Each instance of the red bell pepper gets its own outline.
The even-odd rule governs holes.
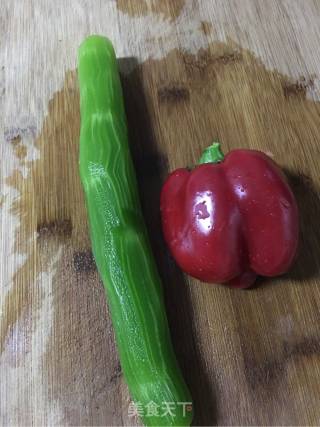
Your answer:
[[[171,173],[164,184],[161,194],[161,212],[164,237],[177,264],[188,274],[205,282],[226,283],[233,287],[243,288],[251,286],[258,275],[267,276],[275,276],[285,273],[294,261],[298,244],[298,210],[295,198],[282,171],[268,156],[259,151],[242,149],[233,150],[224,157],[217,142],[204,151],[200,164],[192,170],[178,169]]]

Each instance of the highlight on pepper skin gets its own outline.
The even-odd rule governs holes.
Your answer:
[[[179,169],[171,173],[163,185],[160,204],[163,230],[164,236],[170,250],[178,265],[188,274],[202,281],[212,283],[225,283],[232,287],[243,288],[251,286],[255,281],[258,275],[271,277],[283,274],[291,267],[297,251],[299,230],[297,203],[284,175],[275,162],[262,152],[242,149],[233,150],[224,157],[217,142],[206,149],[200,160],[200,164],[191,171],[184,169]]]

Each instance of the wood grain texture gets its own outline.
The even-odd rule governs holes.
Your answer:
[[[133,2],[129,2],[126,0],[117,0],[117,6],[119,10],[123,12],[132,16],[137,16],[146,15],[151,12],[151,13],[158,14],[162,15],[167,18],[173,20],[179,15],[184,5],[184,0],[176,0],[173,2],[160,2],[157,0],[140,0]]]
[[[117,51],[126,58],[120,60],[132,153],[137,172],[143,209],[165,290],[168,316],[177,356],[194,398],[196,425],[320,425],[320,280],[319,276],[320,156],[319,134],[320,126],[319,81],[320,35],[318,27],[320,9],[317,1],[176,1],[162,0],[93,2],[89,11],[87,1],[56,2],[42,1],[15,2],[3,1],[0,7],[0,121],[4,137],[1,146],[0,193],[1,253],[0,282],[0,425],[136,425],[139,421],[128,416],[129,395],[122,377],[104,293],[92,258],[83,196],[78,175],[79,97],[75,67],[76,47],[86,34],[100,32],[114,39]],[[284,169],[297,196],[301,214],[301,245],[298,259],[292,271],[282,278],[263,280],[251,291],[239,291],[204,284],[186,277],[178,270],[166,249],[161,235],[159,213],[159,191],[167,173],[177,167],[195,164],[202,151],[214,139],[220,139],[224,152],[237,147],[257,148],[271,154]]]

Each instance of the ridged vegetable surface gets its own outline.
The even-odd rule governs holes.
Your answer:
[[[80,88],[81,120],[80,151],[80,173],[86,199],[94,257],[106,290],[122,368],[132,397],[138,406],[145,425],[190,425],[192,412],[187,410],[183,402],[190,402],[190,395],[183,379],[175,357],[170,337],[161,284],[150,246],[140,204],[135,173],[129,149],[125,113],[121,86],[115,53],[110,40],[100,36],[91,36],[81,44],[78,54],[78,72]],[[169,406],[175,410],[168,411]],[[150,405],[155,409],[151,412]]]

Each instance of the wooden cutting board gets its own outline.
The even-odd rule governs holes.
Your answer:
[[[105,2],[78,0],[52,2],[48,0],[12,2],[5,0],[0,4],[0,120],[4,136],[1,146],[0,196],[1,228],[0,307],[0,425],[137,425],[140,421],[128,413],[130,398],[122,375],[103,289],[91,253],[83,195],[78,174],[79,96],[76,72],[76,49],[83,37],[94,32],[108,35],[116,45],[122,77],[132,153],[137,172],[143,209],[164,287],[170,328],[178,359],[193,396],[195,412],[194,425],[320,425],[320,281],[319,277],[320,239],[320,145],[319,62],[320,56],[319,3],[311,0],[298,1],[122,0]],[[260,149],[274,158],[285,170],[298,200],[301,216],[301,243],[298,259],[293,269],[283,277],[261,281],[252,290],[240,291],[201,283],[182,274],[169,255],[162,238],[159,215],[159,191],[167,173],[177,167],[193,166],[206,146],[218,138],[224,152],[241,147]]]

